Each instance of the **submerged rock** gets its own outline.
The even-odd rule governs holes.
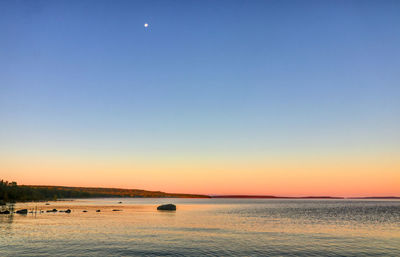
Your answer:
[[[26,209],[22,209],[15,212],[18,214],[27,214],[28,212],[28,210]]]
[[[161,205],[157,207],[157,210],[163,210],[174,211],[176,210],[176,206],[173,204],[164,204],[166,205]]]

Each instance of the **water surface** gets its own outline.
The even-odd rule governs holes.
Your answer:
[[[72,213],[41,213],[22,215],[0,215],[0,256],[135,256],[139,255],[156,256],[283,256],[400,256],[400,201],[392,200],[299,200],[255,199],[167,199],[114,198],[110,199],[84,199],[46,203],[17,203],[15,209],[27,208],[47,211],[54,208],[60,210],[71,209]],[[177,212],[157,211],[156,207],[163,203],[173,203],[177,205]],[[116,212],[112,209],[119,209],[123,211]]]

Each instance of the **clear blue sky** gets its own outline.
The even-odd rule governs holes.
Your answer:
[[[27,154],[32,152],[101,155],[124,153],[160,156],[164,154],[185,154],[238,156],[264,153],[295,154],[381,152],[389,151],[399,153],[400,133],[400,1],[88,1],[0,1],[0,153]]]

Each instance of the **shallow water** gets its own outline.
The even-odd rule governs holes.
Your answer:
[[[154,256],[172,255],[177,256],[316,256],[400,256],[400,201],[370,200],[288,200],[252,199],[152,199],[128,198],[114,199],[84,199],[46,203],[17,203],[15,209],[27,208],[40,210],[59,209],[71,209],[72,213],[42,213],[22,215],[0,215],[0,256],[135,256],[139,255]],[[156,207],[163,203],[173,203],[177,205],[177,212],[157,211]],[[123,211],[114,212],[115,208]]]

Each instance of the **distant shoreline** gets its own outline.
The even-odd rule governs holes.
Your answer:
[[[0,205],[3,205],[8,202],[20,202],[43,201],[62,199],[102,198],[121,198],[125,197],[136,198],[211,198],[209,195],[189,194],[167,193],[159,191],[151,191],[135,189],[106,188],[86,187],[49,186],[35,185],[19,185],[15,182],[11,182],[0,180]]]
[[[20,187],[26,187],[38,190],[54,190],[58,192],[67,193],[74,193],[79,192],[83,197],[63,197],[66,198],[118,198],[118,197],[122,198],[126,197],[127,198],[212,198],[208,195],[194,194],[170,193],[159,191],[151,191],[139,189],[108,188],[100,187],[80,187],[58,186],[36,185],[23,185]]]
[[[223,198],[244,199],[361,199],[378,199],[376,200],[383,199],[400,199],[400,197],[393,196],[375,197],[344,197],[324,196],[314,196],[294,197],[279,196],[263,195],[212,195],[211,198]]]
[[[281,196],[261,195],[214,195],[210,197],[213,198],[236,198],[241,199],[239,198],[258,199],[345,199],[344,197],[340,197],[322,196],[316,196],[296,197],[291,197]]]

